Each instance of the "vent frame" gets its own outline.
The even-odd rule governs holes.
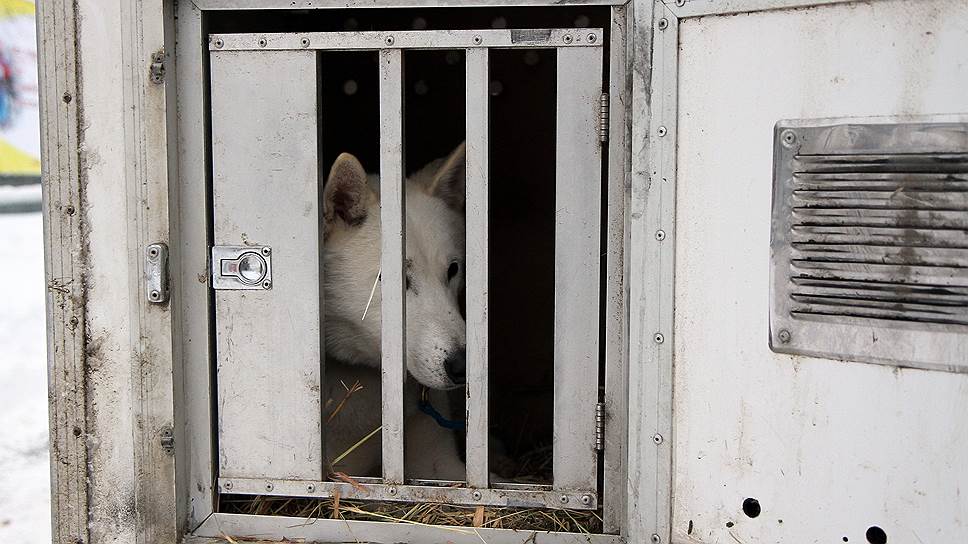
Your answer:
[[[779,353],[968,373],[968,116],[925,116],[913,118],[851,118],[779,121],[774,130],[773,204],[771,229],[770,348]],[[839,207],[827,203],[841,198]]]

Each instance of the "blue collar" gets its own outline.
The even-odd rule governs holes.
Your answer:
[[[419,409],[424,413],[432,417],[439,426],[454,430],[461,430],[465,428],[465,421],[459,420],[451,420],[446,418],[433,407],[429,400],[429,396],[426,388],[423,387],[418,405]]]

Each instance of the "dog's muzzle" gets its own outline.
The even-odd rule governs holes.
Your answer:
[[[462,348],[450,354],[444,362],[445,371],[450,380],[456,385],[462,385],[466,383],[466,351]]]

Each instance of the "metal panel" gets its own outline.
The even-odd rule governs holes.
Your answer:
[[[406,372],[406,302],[404,262],[406,246],[405,229],[405,177],[403,129],[404,112],[403,93],[403,58],[401,50],[382,50],[379,55],[381,125],[380,130],[381,236],[382,354],[382,466],[384,479],[389,483],[400,483],[404,482],[403,395]]]
[[[323,49],[327,50],[420,49],[494,48],[541,47],[601,47],[604,35],[602,29],[588,28],[568,29],[521,29],[384,31],[304,33],[255,33],[211,34],[209,44],[210,50],[304,50]]]
[[[963,53],[968,34],[968,4],[960,0],[923,0],[915,3],[890,0],[796,10],[769,11],[741,17],[705,17],[680,23],[679,57],[678,176],[675,294],[676,319],[674,540],[678,542],[841,542],[866,542],[866,528],[877,525],[886,532],[888,542],[968,542],[968,498],[961,483],[968,480],[963,452],[968,450],[968,375],[774,353],[768,346],[770,230],[774,126],[779,119],[885,115],[879,122],[917,122],[921,115],[950,112],[952,122],[968,122],[968,69]],[[763,514],[751,520],[741,510],[745,497],[758,498]],[[919,349],[934,350],[934,342],[918,342]],[[782,77],[747,77],[765,73]]]
[[[546,6],[550,7],[562,5],[562,0],[367,0],[319,1],[305,0],[298,5],[299,9],[389,8],[411,8],[428,7],[432,8],[451,7],[477,7]],[[243,9],[247,10],[266,9],[293,9],[292,0],[194,0],[202,10],[228,10]],[[629,0],[579,0],[568,4],[585,5],[621,5]]]
[[[649,57],[653,62],[646,70],[633,72],[633,149],[630,259],[629,402],[629,445],[628,536],[634,542],[668,542],[671,530],[672,480],[672,347],[673,343],[674,211],[676,184],[676,133],[678,21],[661,1],[636,3],[635,36],[652,36],[651,56],[648,46],[650,42],[636,40],[635,55],[638,63]]]
[[[211,55],[214,244],[272,246],[275,281],[270,291],[215,291],[216,309],[219,453],[220,476],[229,477],[321,478],[323,469],[320,396],[321,378],[320,244],[318,199],[317,116],[317,53],[307,52],[216,52]],[[286,86],[268,85],[264,82],[286,80]]]
[[[627,210],[630,194],[630,136],[631,128],[630,103],[632,71],[630,49],[632,45],[630,30],[631,16],[625,6],[612,7],[609,52],[609,101],[606,251],[604,336],[606,365],[605,372],[605,431],[603,483],[603,526],[605,532],[619,532],[625,525],[627,484],[628,354],[628,320],[627,251],[629,235]]]
[[[557,50],[557,88],[555,220],[554,427],[553,473],[555,490],[591,490],[597,488],[597,455],[595,443],[595,412],[598,401],[600,248],[602,173],[602,150],[598,135],[600,104],[602,92],[602,53],[600,49],[561,48]]]
[[[844,120],[781,122],[775,128],[771,284],[770,345],[775,352],[968,371],[968,196],[968,123],[893,123]]]
[[[470,487],[487,487],[489,474],[488,445],[488,278],[489,150],[488,146],[489,130],[488,110],[489,106],[488,49],[467,49],[466,54],[466,243],[466,327],[467,335],[466,452],[467,482]]]

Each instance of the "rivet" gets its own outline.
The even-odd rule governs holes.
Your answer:
[[[266,47],[267,43],[267,42],[266,38],[260,38],[258,42],[258,45],[261,47]]]
[[[665,18],[660,18],[657,24],[657,28],[661,31],[667,30],[668,26],[668,20]]]
[[[790,342],[792,337],[791,333],[787,329],[783,329],[778,332],[778,338],[781,343],[785,344]]]
[[[302,47],[308,47],[310,44],[310,40],[307,38],[305,37],[300,40]]]
[[[152,300],[159,300],[160,298],[160,292],[157,290],[152,290],[149,294],[149,298]]]
[[[314,493],[316,489],[316,488],[315,484],[311,483],[310,483],[308,484],[307,485],[307,492],[310,493]]]
[[[676,0],[676,5],[680,7],[684,6],[685,2],[685,0]]]
[[[224,44],[223,40],[221,39],[216,39],[214,42],[215,47],[218,48],[222,48]]]
[[[385,43],[388,45],[393,45],[395,41],[393,36],[391,35],[390,35],[385,38]]]
[[[72,327],[76,327],[79,323],[79,319],[75,316],[74,316],[70,318],[69,322]]]
[[[797,136],[795,132],[791,130],[786,130],[782,133],[781,138],[784,146],[791,147],[796,144],[797,140]]]
[[[261,252],[263,256],[269,256],[271,252],[271,248],[267,246],[261,249]]]
[[[657,128],[657,135],[660,137],[664,137],[667,133],[667,129],[665,126],[661,126]]]
[[[661,444],[664,440],[664,439],[661,434],[657,433],[655,434],[654,434],[652,438],[653,442],[657,445]]]
[[[591,496],[587,494],[581,496],[580,500],[583,505],[587,505],[591,504]]]
[[[662,241],[666,238],[666,234],[663,230],[660,230],[656,231],[655,236],[656,240],[661,241]]]
[[[265,485],[265,488],[267,492],[271,492],[273,490],[274,486],[271,482],[267,482]]]
[[[62,95],[62,100],[66,103],[70,103],[72,99],[72,97],[70,93],[64,93],[63,97]]]
[[[653,338],[655,343],[660,344],[664,343],[664,335],[661,333],[656,333]]]
[[[479,35],[475,35],[473,38],[473,43],[476,45],[481,45],[482,43],[482,37]]]
[[[159,253],[159,249],[155,247],[151,247],[149,250],[149,256],[153,257],[157,257]]]
[[[223,483],[223,488],[227,490],[231,490],[232,488],[232,483],[231,481],[227,481]]]
[[[566,495],[561,495],[560,498],[560,502],[563,504],[567,504],[569,501],[569,497]]]
[[[267,280],[263,281],[262,285],[264,289],[270,289],[272,285],[271,281],[270,280]]]
[[[480,501],[482,498],[482,493],[479,491],[474,491],[472,494],[473,499],[476,501]]]
[[[571,44],[573,40],[573,37],[569,34],[565,34],[562,39],[565,44]]]
[[[392,486],[391,486],[387,489],[387,493],[391,496],[395,496],[397,493],[397,488]]]
[[[596,34],[592,33],[589,33],[587,36],[587,41],[590,43],[594,43],[597,39],[597,38]]]
[[[652,534],[651,537],[651,542],[654,544],[658,544],[662,541],[661,540],[660,536],[657,534]]]
[[[66,213],[69,215],[74,215],[75,211],[75,209],[72,205],[68,205],[65,209]]]

